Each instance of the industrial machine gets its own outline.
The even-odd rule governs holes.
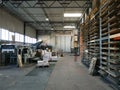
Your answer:
[[[28,60],[31,56],[32,58],[32,49],[28,46],[24,46],[10,45],[1,45],[1,51],[0,49],[1,55],[1,60],[0,65],[6,66],[7,65],[17,65],[18,55],[20,55],[22,59],[22,64],[24,64],[28,63],[27,58]]]
[[[1,51],[0,49],[1,53],[1,63],[0,61],[1,65],[8,65],[13,64],[17,64],[17,49],[15,45],[1,45]]]
[[[36,50],[39,49],[45,50],[47,48],[51,50],[52,52],[52,46],[50,45],[45,44],[43,41],[39,41],[41,42],[38,42],[34,44],[31,45],[31,48]]]
[[[28,46],[18,46],[17,48],[19,56],[20,54],[22,58],[22,63],[24,64],[29,63],[28,59],[34,56],[31,54],[33,53],[31,48]]]

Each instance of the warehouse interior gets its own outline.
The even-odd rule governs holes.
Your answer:
[[[34,90],[102,90],[120,90],[120,9],[120,0],[0,0],[0,90],[27,90],[25,89]]]

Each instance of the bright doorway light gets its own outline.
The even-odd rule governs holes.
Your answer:
[[[77,28],[74,26],[64,26],[64,28]]]
[[[64,13],[64,17],[81,17],[82,15],[82,13]]]

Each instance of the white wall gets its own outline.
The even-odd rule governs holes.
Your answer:
[[[52,35],[40,35],[38,38],[38,40],[42,40],[46,42],[48,45],[52,45],[53,47],[53,49],[58,49],[56,50],[61,49],[65,52],[70,52],[71,44],[71,35],[57,35],[54,33],[50,34]]]
[[[21,34],[23,34],[23,22],[11,15],[6,11],[1,9],[0,10],[0,27],[8,30],[13,32],[17,32]]]
[[[2,28],[10,31],[19,33],[20,34],[24,34],[24,25],[23,21],[20,20],[6,11],[7,10],[3,10],[1,7],[0,9],[0,28]],[[33,38],[36,38],[36,33],[35,29],[34,29],[29,26],[27,26],[26,29],[26,35],[27,35]]]
[[[33,28],[29,26],[26,26],[26,35],[31,37],[32,38],[36,38],[36,30]]]
[[[71,35],[56,35],[56,48],[58,49],[62,49],[64,53],[65,52],[70,52],[71,50]]]
[[[53,33],[50,35],[39,35],[38,37],[38,41],[41,40],[42,40],[48,44],[48,45],[52,45],[54,49],[55,47],[55,34]]]

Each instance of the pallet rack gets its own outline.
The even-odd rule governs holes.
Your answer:
[[[107,72],[106,72],[108,68],[108,61],[109,57],[108,59],[109,52],[109,48],[107,47],[109,47],[108,43],[109,43],[108,28],[108,21],[107,23],[108,19],[108,5],[107,1],[103,0],[102,4],[101,2],[100,15],[100,68],[99,66],[100,70],[99,73],[103,76],[107,76]]]
[[[99,71],[101,75],[105,78],[110,81],[115,88],[120,89],[120,60],[119,61],[120,57],[119,59],[120,51],[120,40],[116,41],[115,40],[116,37],[120,37],[120,25],[119,27],[120,21],[120,11],[119,13],[120,5],[119,6],[120,1],[118,0],[102,0],[105,2],[101,4],[100,11],[100,43],[101,41],[100,46],[100,54],[101,52],[100,57],[101,57],[100,60],[100,71]]]
[[[87,45],[88,47],[88,43],[87,42],[89,37],[88,36],[88,23],[83,23],[79,26],[81,27],[81,31],[83,36],[83,45],[81,46],[85,46],[83,48],[83,57],[82,61],[88,68],[90,63],[90,61],[89,63],[88,54],[87,47],[88,49]]]
[[[88,42],[89,44],[88,52],[89,50],[88,54],[89,52],[89,59],[90,63],[93,57],[97,58],[97,62],[95,68],[95,73],[94,71],[95,74],[98,73],[100,61],[99,52],[99,42],[100,44],[99,39],[100,35],[99,34],[99,13],[98,8],[94,8],[91,12],[90,19],[90,25],[89,34],[89,38],[90,38]]]
[[[120,57],[120,40],[116,40],[115,41],[116,37],[120,37],[120,24],[119,26],[120,22],[120,13],[119,8],[120,10],[120,3],[119,5],[120,1],[118,0],[110,0],[108,3],[109,7],[108,5],[108,16],[109,20],[108,21],[109,25],[108,29],[109,27],[108,35],[109,33],[109,55],[108,68],[107,73],[109,74],[108,79],[116,86],[120,89],[120,59],[119,61]]]
[[[87,44],[86,46],[88,50],[88,61],[89,63],[92,57],[97,57],[97,60],[100,61],[100,64],[98,64],[100,70],[99,71],[100,75],[109,80],[112,85],[116,88],[120,90],[120,4],[120,0],[102,0],[100,7],[98,12],[94,13],[94,15],[93,15],[90,13],[93,17],[90,16],[89,24],[90,28],[85,30],[88,30],[85,32],[83,31],[82,33],[90,32],[86,34],[88,38],[86,42]],[[83,35],[83,39],[85,37],[87,37]],[[85,25],[84,27],[86,27]]]

